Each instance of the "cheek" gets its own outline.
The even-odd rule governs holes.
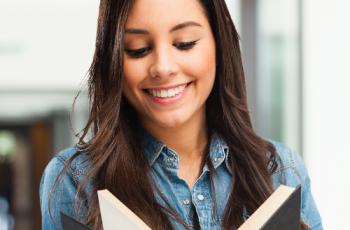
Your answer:
[[[123,93],[125,97],[127,100],[131,105],[138,113],[142,113],[142,106],[141,99],[142,99],[140,90],[138,90],[139,83],[143,80],[138,76],[142,76],[138,68],[133,68],[134,65],[125,61],[124,64],[123,86]]]
[[[123,93],[126,98],[132,106],[132,107],[138,111],[140,110],[141,106],[140,99],[141,101],[141,93],[139,89],[138,91],[138,87],[142,81],[142,77],[143,75],[140,70],[142,68],[135,68],[135,65],[137,65],[137,63],[130,61],[126,60],[124,61],[123,86]]]
[[[215,48],[210,47],[210,48],[205,49],[202,54],[198,56],[198,69],[202,71],[203,76],[214,78],[215,77],[216,67],[216,61]]]
[[[123,79],[124,77],[123,91],[126,97],[130,100],[129,96],[133,96],[131,94],[137,95],[137,92],[138,86],[141,82],[143,80],[142,75],[143,77],[144,73],[142,66],[140,63],[130,60],[125,60],[124,63],[124,70]]]
[[[205,44],[204,44],[195,51],[197,52],[193,52],[193,55],[186,60],[186,68],[189,74],[190,75],[194,76],[197,80],[203,80],[205,84],[208,84],[214,82],[216,70],[216,56],[215,43],[213,42],[209,42]]]

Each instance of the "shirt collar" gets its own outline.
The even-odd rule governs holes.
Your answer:
[[[150,166],[152,166],[155,161],[162,155],[161,160],[162,162],[166,159],[171,156],[175,159],[173,162],[166,162],[171,167],[177,167],[178,155],[164,144],[151,135],[146,131],[142,128],[140,128],[140,134],[142,146],[145,154]],[[229,172],[232,174],[232,169],[228,159],[229,148],[224,139],[220,137],[215,133],[211,137],[210,152],[210,158],[213,165],[215,169],[221,165],[224,161]],[[208,165],[204,165],[203,171],[209,171]]]

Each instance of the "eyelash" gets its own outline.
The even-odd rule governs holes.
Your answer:
[[[126,53],[130,56],[134,58],[140,58],[146,55],[151,48],[149,47],[147,48],[143,48],[135,50],[125,50]],[[197,41],[191,41],[193,42],[189,42],[177,43],[173,45],[179,49],[179,50],[183,51],[187,51],[191,49],[196,45]]]
[[[195,46],[197,41],[191,41],[193,42],[181,43],[174,44],[174,46],[181,50],[185,50],[183,51],[189,50],[194,47],[194,44]]]

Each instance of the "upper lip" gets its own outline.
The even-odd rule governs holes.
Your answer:
[[[186,83],[185,83],[173,85],[164,87],[150,88],[146,88],[144,89],[151,90],[167,90],[172,88],[176,88],[176,87],[190,83],[190,82]]]

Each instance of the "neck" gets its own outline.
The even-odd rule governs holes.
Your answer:
[[[141,122],[144,127],[150,134],[176,152],[182,160],[187,159],[202,159],[203,154],[208,140],[207,133],[208,132],[207,128],[205,112],[205,107],[203,111],[199,111],[195,114],[187,121],[179,126],[173,127],[165,127],[157,126],[156,124],[147,122]]]

